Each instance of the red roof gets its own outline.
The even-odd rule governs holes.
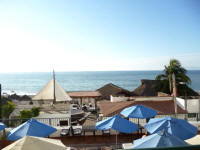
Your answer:
[[[98,106],[100,110],[100,114],[101,113],[105,116],[111,116],[115,114],[119,114],[124,108],[130,107],[135,105],[140,104],[153,109],[157,111],[158,113],[158,115],[166,115],[175,114],[174,108],[174,104],[173,100],[167,100],[163,101],[134,101],[118,102],[102,101],[98,102]],[[180,114],[185,114],[188,112],[184,110],[177,105],[177,113]]]
[[[94,97],[99,97],[102,95],[97,91],[79,91],[75,92],[68,92],[69,96],[73,98],[74,96],[74,98],[89,97],[96,98]]]

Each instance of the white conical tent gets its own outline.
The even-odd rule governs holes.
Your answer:
[[[51,139],[47,138],[35,137],[31,136],[27,136],[23,138],[19,140],[18,140],[15,142],[4,148],[2,149],[5,150],[65,150],[68,148],[59,140]]]
[[[32,100],[54,100],[54,91],[55,93],[55,101],[57,102],[68,101],[72,100],[71,98],[66,92],[54,78],[52,78],[44,87],[44,88],[39,91],[38,94],[33,97]],[[55,82],[55,87],[54,85]]]

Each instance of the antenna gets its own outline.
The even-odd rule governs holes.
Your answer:
[[[55,80],[55,72],[53,68],[53,77]]]

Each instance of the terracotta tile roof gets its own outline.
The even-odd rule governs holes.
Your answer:
[[[80,97],[99,97],[102,95],[97,91],[78,91],[74,92],[68,92],[69,96],[73,98],[74,96],[74,98],[77,97],[75,98]]]
[[[97,104],[97,105],[99,108],[100,109],[100,113],[101,113],[105,116],[112,116],[112,115],[120,113],[124,108],[129,107],[134,105],[134,101],[117,102],[112,102],[105,100],[103,101],[99,101]]]
[[[141,104],[148,107],[153,109],[156,110],[157,110],[158,114],[162,115],[171,114],[175,114],[174,105],[174,101],[172,100],[168,100],[164,101],[140,101],[142,102],[137,101],[134,103],[139,104]],[[180,114],[186,114],[187,112],[187,111],[182,109],[182,108],[177,105],[177,113]]]
[[[158,115],[166,115],[173,114],[175,113],[174,108],[174,102],[171,100],[168,100],[164,101],[134,101],[118,102],[102,101],[98,102],[98,106],[100,110],[100,114],[101,113],[105,116],[111,116],[115,114],[119,114],[124,108],[132,106],[139,104],[146,106],[155,110],[158,112]],[[177,107],[178,114],[184,114],[188,112],[184,110],[178,106]]]

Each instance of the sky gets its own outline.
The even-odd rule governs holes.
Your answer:
[[[55,0],[0,0],[0,72],[43,72],[55,70],[56,71],[96,71],[129,70],[161,70],[168,64],[170,59],[178,59],[186,69],[193,70],[200,70],[200,0]]]

